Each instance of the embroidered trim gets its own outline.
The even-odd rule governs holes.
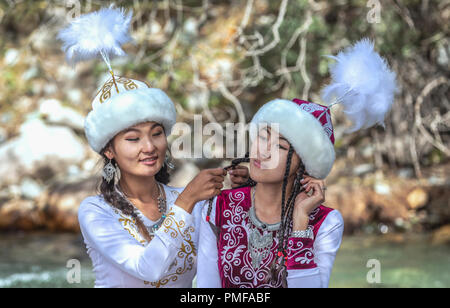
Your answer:
[[[101,104],[102,103],[106,100],[110,98],[111,98],[111,89],[114,84],[114,82],[112,78],[108,80],[98,92],[97,95],[101,92],[101,95],[99,100]],[[136,83],[135,83],[130,79],[123,77],[116,77],[115,80],[118,83],[120,83],[124,85],[125,90],[130,90],[137,89],[138,87]]]
[[[174,239],[181,235],[183,240],[180,247],[174,262],[168,267],[168,272],[175,270],[167,275],[166,275],[158,281],[153,282],[143,281],[144,285],[150,285],[157,288],[167,285],[168,283],[177,281],[180,276],[194,269],[197,253],[193,237],[195,230],[194,226],[190,226],[186,228],[186,224],[184,220],[177,221],[175,218],[175,213],[173,210],[169,212],[160,229],[164,228],[164,232],[169,234]],[[135,239],[145,247],[148,243],[139,233],[135,220],[114,208],[115,213],[120,216],[119,221],[125,230]],[[172,190],[169,192],[174,196],[179,195],[178,191]]]

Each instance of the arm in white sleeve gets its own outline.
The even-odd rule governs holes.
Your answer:
[[[294,288],[301,288],[310,287],[308,288],[328,287],[330,277],[337,251],[341,244],[344,227],[344,222],[342,216],[339,211],[334,210],[329,213],[320,227],[314,242],[312,240],[304,239],[296,243],[297,247],[304,246],[305,250],[301,256],[296,256],[297,262],[305,262],[295,269],[288,269],[288,286]]]
[[[101,254],[124,271],[137,278],[148,281],[157,281],[161,279],[175,258],[182,244],[183,239],[181,234],[194,224],[193,217],[188,213],[176,205],[172,206],[161,228],[156,232],[154,237],[146,247],[140,243],[130,234],[126,231],[117,217],[92,200],[85,199],[80,206],[78,214],[79,221],[82,233],[88,243]]]
[[[221,282],[218,265],[218,259],[217,238],[206,219],[208,207],[207,204],[203,209],[201,217],[199,241],[198,265],[197,268],[197,287],[202,288],[221,288]],[[217,196],[213,203],[212,210],[210,214],[210,222],[215,224],[215,216]]]

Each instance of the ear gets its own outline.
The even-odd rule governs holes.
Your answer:
[[[114,158],[114,150],[112,148],[111,144],[108,144],[108,145],[105,150],[104,153],[105,156],[109,159],[110,159],[110,160]]]

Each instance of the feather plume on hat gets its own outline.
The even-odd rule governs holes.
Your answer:
[[[391,109],[396,89],[396,74],[390,70],[387,63],[379,54],[374,51],[374,44],[367,38],[361,40],[354,45],[341,52],[336,56],[327,56],[336,60],[337,62],[330,65],[332,82],[322,90],[322,99],[328,104],[328,108],[339,103],[343,105],[343,111],[352,122],[353,126],[346,133],[354,132],[360,129],[364,129],[379,124],[385,128],[384,119],[387,112]]]
[[[122,50],[121,45],[133,40],[129,34],[129,28],[132,18],[132,11],[126,13],[123,8],[116,8],[112,5],[108,8],[103,8],[98,11],[83,15],[71,22],[69,26],[59,32],[58,37],[63,43],[62,49],[66,54],[67,61],[73,65],[80,61],[95,58],[101,56],[107,65],[112,74],[112,70],[110,62],[110,57],[117,56],[124,56],[126,53]]]

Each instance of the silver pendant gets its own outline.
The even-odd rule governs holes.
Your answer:
[[[253,189],[252,196],[252,205],[248,213],[248,220],[250,225],[248,233],[248,245],[247,247],[250,253],[252,260],[252,265],[255,270],[259,269],[260,266],[263,260],[267,258],[270,254],[274,239],[273,235],[274,231],[279,231],[281,224],[280,222],[273,224],[267,224],[260,221],[256,215],[254,198],[255,200],[255,189]]]
[[[248,250],[250,251],[250,255],[252,259],[252,265],[255,270],[259,268],[263,260],[269,256],[273,242],[273,238],[272,231],[263,231],[263,234],[256,228],[251,227],[249,231],[248,238]]]

